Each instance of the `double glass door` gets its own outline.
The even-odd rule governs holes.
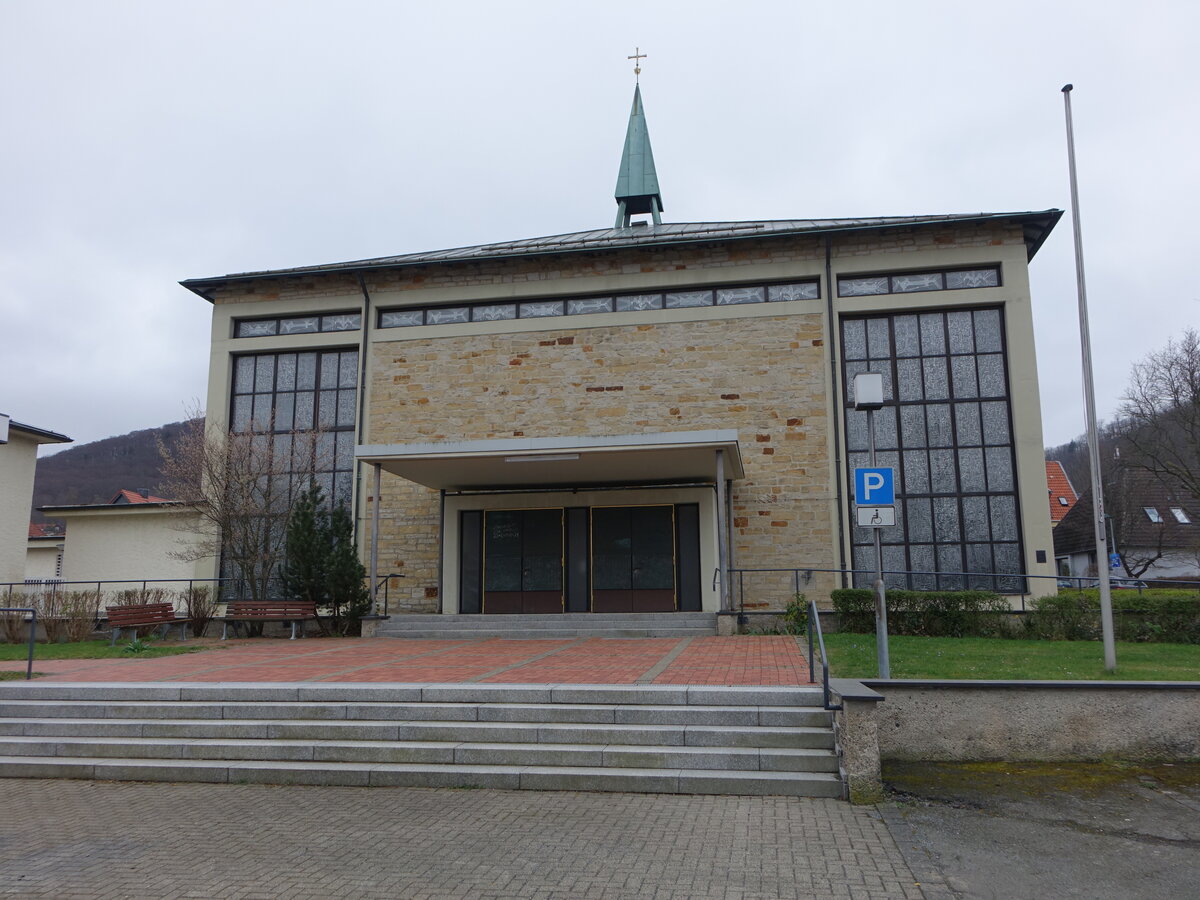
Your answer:
[[[502,510],[486,511],[484,521],[484,584],[483,611],[491,613],[559,613],[563,611],[563,509]]]
[[[699,517],[697,504],[661,504],[645,506],[464,510],[460,520],[460,611],[464,613],[535,614],[570,612],[663,612],[700,609],[699,560]]]
[[[641,507],[605,507],[591,509],[592,612],[660,612],[676,610],[676,575],[674,509],[671,505]]]

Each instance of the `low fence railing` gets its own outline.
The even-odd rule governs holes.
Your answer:
[[[28,580],[21,582],[0,583],[0,595],[9,603],[14,597],[31,596],[48,592],[53,594],[77,591],[96,591],[102,602],[112,602],[125,592],[137,592],[146,595],[154,591],[163,591],[174,594],[174,601],[183,599],[187,592],[201,586],[212,589],[215,602],[224,603],[233,600],[251,599],[256,593],[264,590],[269,599],[286,596],[281,578],[272,578],[264,585],[252,589],[247,579],[234,577],[206,579],[179,579],[163,578],[84,580],[75,581],[53,580]],[[385,610],[388,606],[391,580],[406,577],[398,572],[377,577],[374,594],[381,599]],[[367,581],[368,592],[372,586]]]
[[[0,615],[21,614],[23,619],[26,614],[30,618],[27,661],[26,680],[32,680],[35,642],[37,626],[37,609],[32,607],[2,607],[0,611]]]

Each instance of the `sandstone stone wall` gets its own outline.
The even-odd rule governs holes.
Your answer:
[[[372,346],[370,428],[372,443],[623,434],[727,428],[737,429],[746,478],[734,484],[733,498],[736,565],[743,567],[774,567],[791,563],[831,567],[834,543],[830,522],[830,470],[826,452],[827,408],[822,316],[815,314],[377,342]],[[437,493],[385,475],[379,565],[407,575],[401,587],[401,608],[437,609]]]

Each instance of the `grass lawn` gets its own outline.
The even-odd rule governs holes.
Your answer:
[[[1103,647],[1099,641],[1050,641],[967,638],[892,636],[888,644],[892,678],[910,679],[1054,680],[1200,681],[1200,645],[1157,643],[1117,643],[1117,672],[1109,674],[1103,668]],[[824,636],[833,677],[875,678],[878,671],[874,634],[833,633]]]
[[[156,642],[146,642],[149,648],[137,654],[123,652],[129,642],[122,642],[110,647],[108,639],[68,643],[36,643],[34,650],[34,661],[59,659],[150,658],[175,655],[214,649],[212,645],[171,642],[167,644]],[[28,644],[0,644],[0,661],[25,661],[28,656]]]

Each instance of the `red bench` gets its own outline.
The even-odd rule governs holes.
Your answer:
[[[246,623],[279,621],[290,624],[292,641],[297,638],[297,625],[304,621],[317,619],[315,603],[299,601],[277,601],[273,600],[259,601],[248,600],[244,601],[231,601],[227,604],[226,613],[221,619],[223,623],[222,640],[227,639],[228,625],[232,624],[237,635],[241,625]]]
[[[122,629],[135,629],[148,626],[160,626],[162,638],[166,636],[172,626],[178,626],[180,630],[180,639],[186,641],[188,618],[178,618],[171,603],[151,603],[145,604],[106,606],[108,624],[112,631],[112,646],[116,643]]]

